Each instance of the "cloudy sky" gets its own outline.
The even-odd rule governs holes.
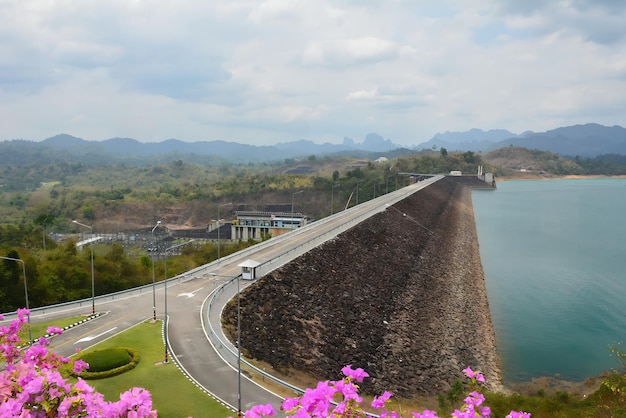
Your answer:
[[[41,140],[63,132],[89,140],[128,136],[143,142],[159,142],[169,138],[191,141],[220,139],[252,144],[267,144],[301,139],[339,144],[346,135],[360,143],[368,132],[375,132],[397,144],[409,146],[427,141],[437,132],[503,128],[518,133],[526,130],[543,131],[561,126],[592,122],[626,127],[626,1],[615,0],[206,0],[0,0],[0,140],[17,139]]]

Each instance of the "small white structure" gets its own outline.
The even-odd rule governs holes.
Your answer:
[[[454,176],[461,176],[462,174],[462,172],[458,170],[452,170],[454,171],[450,171],[449,175]]]
[[[259,262],[249,259],[248,259],[237,266],[242,267],[242,279],[247,280],[256,280],[256,269],[260,264]]]

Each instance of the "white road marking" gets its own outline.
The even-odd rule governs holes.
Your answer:
[[[196,292],[200,291],[203,288],[199,288],[193,292],[186,292],[178,294],[177,297],[185,296],[185,297],[189,298],[194,297]]]
[[[83,342],[87,342],[97,338],[101,336],[110,332],[114,331],[117,327],[113,327],[113,328],[94,336],[88,336],[76,341],[74,344],[77,344]]]

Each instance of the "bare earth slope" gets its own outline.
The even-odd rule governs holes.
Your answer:
[[[492,389],[500,389],[500,376],[494,338],[479,252],[471,200],[471,190],[450,178],[446,178],[404,200],[270,274],[248,288],[241,298],[241,342],[245,355],[268,363],[279,370],[298,369],[320,380],[339,378],[340,368],[347,364],[365,369],[371,376],[361,387],[365,392],[378,393],[388,390],[403,398],[441,393],[462,376],[461,370],[468,365],[483,372]],[[236,329],[236,305],[230,304],[223,315],[231,330]]]

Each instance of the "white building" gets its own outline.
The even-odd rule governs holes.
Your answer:
[[[232,222],[231,227],[232,234],[231,239],[244,241],[250,239],[257,240],[261,240],[263,236],[269,235],[273,237],[278,236],[303,226],[307,224],[308,219],[303,213],[281,212],[243,211],[235,211],[236,217]]]

